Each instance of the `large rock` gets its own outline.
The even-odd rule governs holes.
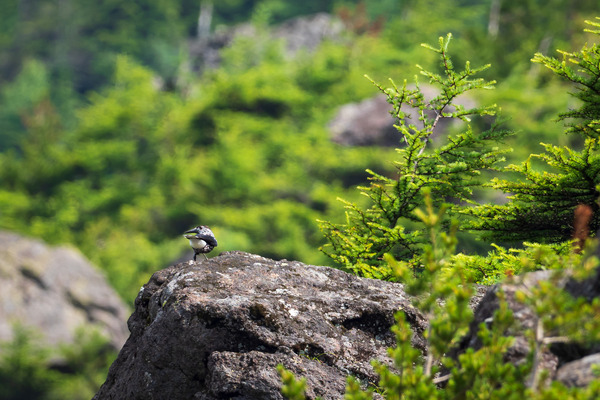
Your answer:
[[[112,346],[116,350],[120,349],[127,337],[127,327],[125,322],[128,314],[128,309],[98,270],[91,265],[80,252],[72,248],[64,247],[50,247],[38,240],[29,239],[9,232],[0,232],[0,322],[0,341],[6,341],[12,339],[14,323],[18,323],[26,327],[32,328],[39,333],[42,341],[49,345],[73,342],[76,330],[81,327],[96,327],[108,337]]]
[[[226,398],[249,399],[281,399],[279,378],[274,367],[280,363],[308,381],[308,397],[342,398],[347,375],[351,374],[365,381],[378,382],[369,361],[376,359],[390,362],[386,350],[396,342],[390,328],[394,323],[394,312],[404,309],[413,327],[413,346],[424,350],[423,332],[426,324],[420,313],[412,307],[400,284],[360,278],[332,268],[306,265],[298,262],[277,261],[241,252],[227,252],[206,261],[181,263],[155,273],[137,297],[135,311],[128,322],[131,335],[111,368],[107,379],[94,399],[209,399]]]

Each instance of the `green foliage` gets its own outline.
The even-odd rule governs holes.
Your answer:
[[[185,93],[166,91],[156,82],[154,73],[129,57],[117,56],[111,86],[88,96],[89,104],[78,111],[76,128],[65,130],[50,101],[37,99],[25,113],[25,136],[17,143],[21,151],[0,152],[0,226],[42,238],[52,243],[71,242],[106,272],[110,282],[129,303],[152,272],[175,261],[188,249],[180,233],[201,222],[214,228],[220,243],[217,252],[232,249],[251,251],[276,258],[301,259],[308,263],[323,264],[327,259],[316,249],[324,241],[313,221],[336,212],[335,195],[354,196],[346,190],[364,179],[366,165],[383,172],[391,169],[384,164],[392,150],[372,148],[340,148],[329,140],[325,125],[340,104],[365,97],[376,90],[357,74],[364,69],[363,61],[352,59],[358,51],[366,55],[367,65],[382,48],[357,41],[356,47],[341,47],[331,52],[332,43],[296,62],[284,59],[281,46],[262,35],[249,45],[247,40],[236,41],[224,54],[223,68],[190,82]],[[381,64],[373,72],[381,75],[385,64]]]
[[[398,131],[405,147],[397,149],[399,161],[395,161],[397,179],[370,171],[371,186],[358,188],[370,199],[370,206],[366,211],[356,204],[346,202],[346,224],[337,224],[321,221],[321,228],[330,243],[322,249],[335,261],[354,273],[369,277],[390,278],[390,271],[382,260],[384,253],[392,253],[395,257],[417,263],[422,251],[423,236],[420,223],[412,212],[421,204],[421,192],[426,188],[432,191],[432,197],[437,205],[444,201],[454,201],[457,205],[461,202],[472,203],[473,188],[482,185],[478,178],[482,171],[494,168],[506,152],[495,146],[509,133],[494,125],[488,130],[475,134],[469,123],[474,116],[495,115],[495,106],[479,107],[467,109],[454,101],[457,97],[473,89],[490,88],[494,84],[472,76],[488,67],[472,69],[468,61],[462,71],[455,70],[447,51],[451,36],[440,39],[438,48],[424,46],[438,53],[444,73],[440,75],[430,72],[420,67],[422,75],[438,88],[440,93],[432,99],[426,99],[418,84],[413,90],[405,82],[400,88],[392,82],[393,87],[388,89],[378,86],[393,107],[393,114],[398,120]],[[463,130],[441,138],[436,129],[440,120],[446,118],[460,120],[466,124]],[[405,106],[413,107],[418,114],[418,121],[407,121]]]
[[[486,255],[468,255],[463,253],[459,253],[453,256],[453,260],[464,264],[469,271],[475,281],[481,284],[490,285],[498,283],[508,276],[518,275],[527,272],[538,270],[561,269],[562,265],[558,261],[560,257],[570,255],[575,258],[578,255],[572,254],[573,246],[571,242],[550,245],[537,243],[523,242],[523,248],[506,248],[492,243],[493,250],[489,251]]]
[[[100,386],[105,380],[109,367],[118,355],[110,346],[107,339],[94,327],[79,327],[76,332],[74,343],[69,345],[61,345],[58,350],[58,355],[63,359],[59,378],[51,391],[51,397],[58,399],[82,400],[91,398],[98,390]]]
[[[569,111],[561,114],[558,120],[573,120],[566,132],[580,134],[587,138],[598,138],[600,134],[600,93],[598,95],[600,71],[599,63],[600,57],[600,46],[595,42],[590,48],[586,44],[579,52],[560,52],[564,55],[562,61],[537,53],[532,61],[543,65],[550,69],[556,74],[576,84],[578,91],[572,94],[582,102],[579,109]],[[587,32],[600,36],[600,22],[586,21],[593,29],[586,29]],[[567,64],[567,60],[573,65],[575,69]],[[600,21],[600,17],[596,18]]]
[[[41,104],[49,99],[50,92],[48,72],[44,65],[40,62],[31,60],[25,64],[21,72],[11,84],[4,86],[0,92],[0,102],[3,106],[0,112],[0,149],[18,148],[20,141],[20,137],[26,129],[27,120],[26,116],[35,113],[35,109]]]
[[[380,385],[391,398],[405,392],[408,387],[414,390],[415,398],[431,398],[437,390],[431,379],[438,372],[439,364],[453,364],[450,360],[443,361],[449,348],[455,346],[460,338],[465,334],[472,319],[472,312],[469,306],[469,300],[473,294],[469,275],[462,264],[450,261],[456,247],[455,224],[449,234],[440,232],[444,219],[445,206],[435,213],[431,193],[425,191],[425,210],[416,208],[413,213],[424,224],[430,243],[424,247],[422,260],[423,266],[416,275],[411,264],[405,261],[398,262],[387,254],[386,259],[396,277],[405,282],[406,292],[415,296],[415,305],[425,316],[429,323],[425,336],[427,343],[427,352],[424,356],[424,363],[420,351],[411,344],[412,331],[409,324],[405,321],[403,313],[397,314],[397,325],[393,327],[398,346],[389,352],[399,372],[392,372],[385,364],[375,363],[375,368],[381,377]]]
[[[0,398],[8,400],[27,399],[35,400],[40,399],[56,400],[63,399],[82,400],[92,398],[104,380],[110,365],[116,356],[115,352],[109,348],[107,339],[94,328],[81,328],[77,331],[75,343],[69,346],[64,345],[54,348],[41,345],[40,341],[34,331],[15,324],[11,341],[0,344]]]
[[[459,0],[440,3],[433,0],[403,1],[384,15],[388,18],[384,35],[399,48],[408,49],[414,44],[452,31],[460,41],[456,58],[462,62],[469,60],[477,64],[491,63],[494,67],[493,73],[495,78],[519,77],[522,85],[524,80],[533,78],[536,69],[530,69],[529,59],[534,52],[546,52],[551,48],[583,43],[585,39],[579,32],[584,18],[598,11],[596,0],[582,0],[575,4],[567,0],[553,0],[549,1],[535,0],[490,0],[485,2],[470,0]]]
[[[282,393],[285,397],[291,400],[304,400],[305,396],[304,394],[306,386],[306,379],[304,378],[298,380],[289,370],[285,369],[283,365],[277,365],[277,370],[283,382]]]
[[[341,148],[331,143],[325,126],[339,105],[370,97],[376,89],[361,76],[366,72],[378,82],[393,72],[410,73],[412,64],[430,65],[440,52],[420,52],[415,44],[451,30],[461,38],[453,61],[476,60],[478,64],[493,63],[495,76],[509,76],[498,91],[487,91],[481,104],[502,103],[505,110],[518,110],[509,126],[520,130],[517,155],[528,154],[529,140],[575,146],[582,141],[559,138],[546,119],[568,105],[562,88],[536,69],[523,66],[533,51],[555,43],[582,43],[584,38],[577,34],[582,14],[597,7],[596,1],[552,1],[550,7],[536,0],[499,2],[499,36],[487,31],[492,18],[488,3],[449,0],[441,4],[428,1],[368,2],[358,18],[374,18],[383,14],[389,22],[380,37],[347,35],[289,60],[282,52],[282,43],[268,39],[267,23],[314,12],[334,10],[340,2],[307,1],[303,2],[226,0],[214,3],[214,26],[253,18],[261,33],[255,38],[238,38],[223,54],[223,67],[197,78],[187,67],[187,39],[195,36],[199,5],[197,1],[142,0],[133,4],[111,1],[91,4],[68,0],[59,7],[47,0],[4,2],[0,37],[0,226],[52,242],[74,244],[102,269],[128,303],[153,271],[171,263],[188,247],[178,234],[199,222],[214,226],[222,250],[246,250],[277,258],[293,258],[316,264],[328,260],[314,249],[324,242],[313,221],[339,219],[335,196],[346,198],[353,211],[372,207],[372,199],[348,189],[365,181],[364,168],[371,167],[373,183],[383,185],[380,195],[393,193],[395,171],[385,161],[393,158],[390,150],[373,148]],[[452,259],[474,272],[471,278],[490,283],[527,269],[554,266],[549,248],[534,243],[531,251],[496,249],[489,258],[456,255]],[[465,151],[439,164],[447,178],[428,181],[457,199],[468,197],[476,176],[469,177],[468,184],[455,186],[451,176],[460,175],[462,156],[471,164],[480,143],[469,144],[470,136],[481,138],[488,130],[489,118],[471,120],[471,129],[454,135]],[[398,217],[405,229],[399,232],[385,223],[372,229],[404,235],[411,250],[392,248],[396,255],[422,253],[427,237],[418,233],[424,225],[411,211],[423,205],[418,195]],[[436,138],[426,144],[417,137],[425,122],[411,121],[417,128],[404,127],[414,137],[413,156],[425,144],[418,170],[427,174],[437,167],[432,157],[451,143]],[[597,132],[593,107],[568,115],[573,131]],[[381,251],[372,264],[362,263],[363,273],[373,276],[392,276]],[[547,152],[550,157],[573,157],[563,174],[595,164],[592,146],[589,160],[578,160],[579,154]],[[386,94],[397,101],[403,89],[416,105],[422,101],[414,88],[394,88]],[[440,64],[427,79],[449,79],[447,64]],[[593,72],[593,64],[573,53],[567,56]],[[589,105],[597,101],[585,88],[576,94]],[[568,80],[577,80],[577,68],[563,70]],[[40,375],[40,388],[52,380]],[[552,68],[563,68],[547,59],[542,59]],[[594,81],[585,72],[583,86]],[[369,229],[359,239],[368,244]],[[435,202],[448,201],[434,193]],[[448,210],[451,216],[459,208],[454,205]],[[592,198],[589,184],[582,189]]]
[[[23,52],[45,61],[28,63],[15,83],[3,87],[0,141],[0,226],[43,238],[49,242],[72,242],[105,271],[121,295],[130,300],[151,272],[177,259],[187,244],[178,236],[194,220],[214,225],[223,243],[217,250],[236,249],[253,251],[279,258],[296,258],[312,263],[324,263],[328,260],[313,249],[324,243],[313,224],[314,219],[340,220],[333,198],[340,195],[355,207],[366,209],[372,200],[347,189],[366,180],[365,167],[370,166],[374,183],[386,184],[397,172],[385,161],[392,158],[390,150],[371,148],[341,148],[330,143],[325,126],[339,105],[369,97],[377,89],[361,76],[365,71],[379,82],[393,67],[405,71],[417,60],[427,64],[440,53],[429,51],[421,58],[403,34],[392,40],[393,35],[345,38],[341,43],[327,42],[315,51],[290,60],[282,55],[280,42],[272,42],[264,31],[255,39],[240,38],[223,53],[223,67],[200,78],[188,76],[182,86],[161,85],[155,70],[166,80],[176,80],[176,65],[184,60],[178,49],[149,35],[149,42],[131,50],[138,37],[146,35],[151,27],[169,40],[187,29],[172,29],[183,14],[186,20],[198,11],[198,3],[182,2],[178,17],[173,4],[151,3],[147,7],[104,4],[79,16],[77,2],[67,2],[59,17],[47,4],[32,11],[25,28],[15,8],[8,7],[2,43],[24,42]],[[34,32],[54,31],[65,18],[73,21],[68,28],[82,31],[80,36],[57,36],[57,49],[72,48],[75,54],[92,49],[98,59],[73,57],[67,60],[88,60],[94,68],[73,67],[78,71],[90,71],[90,80],[74,87],[97,87],[100,81],[110,83],[87,97],[87,103],[76,114],[67,111],[57,88],[69,80],[68,66],[47,55]],[[455,198],[465,197],[471,187],[455,185],[463,160],[484,167],[473,152],[480,144],[467,142],[488,132],[487,121],[471,120],[472,130],[453,135],[465,151],[443,160],[448,179],[440,179],[442,192],[456,186]],[[403,233],[386,223],[375,229],[405,235],[410,250],[396,245],[396,256],[420,252],[419,224],[409,211],[418,204],[409,200],[407,209],[399,212],[404,228]],[[436,164],[432,156],[451,144],[435,139],[427,144],[416,172],[425,173]],[[418,20],[419,2],[404,3],[401,19],[415,27],[442,29]],[[240,15],[250,15],[255,4],[232,1],[217,4],[216,8],[243,10]],[[361,266],[371,276],[390,276],[380,259]],[[480,17],[480,8],[454,9],[461,22]],[[392,4],[366,5],[371,16],[377,15],[376,7],[400,13]],[[134,14],[152,19],[143,27],[138,19],[127,24]],[[436,69],[440,78],[449,80],[445,64]],[[15,64],[3,77],[9,78],[21,70]],[[529,131],[540,124],[518,120]],[[406,87],[407,95],[417,100],[415,89]],[[130,57],[118,56],[114,53],[126,48]],[[260,9],[279,13],[265,2]],[[541,89],[537,98],[552,97]],[[413,153],[422,141],[415,136]],[[518,78],[509,87],[523,87]],[[106,15],[115,13],[114,21],[106,21]],[[410,121],[421,130],[423,121]],[[89,30],[99,34],[89,38]],[[155,17],[165,14],[160,23]],[[154,71],[139,64],[151,65]]]
[[[80,112],[80,122],[77,130],[68,134],[63,133],[59,124],[53,123],[54,117],[51,107],[38,107],[32,117],[27,140],[21,144],[23,154],[9,153],[0,154],[0,174],[4,189],[0,196],[0,202],[14,203],[3,212],[2,225],[43,238],[52,243],[73,242],[96,263],[104,265],[116,287],[123,293],[124,288],[132,291],[147,279],[139,273],[154,268],[157,261],[164,263],[176,257],[176,251],[166,249],[166,245],[152,245],[152,236],[139,238],[131,230],[131,225],[150,230],[165,217],[157,211],[166,200],[167,194],[157,191],[154,176],[159,174],[162,164],[172,157],[172,146],[163,145],[169,140],[171,124],[165,126],[168,116],[178,103],[175,97],[162,93],[153,86],[151,73],[124,57],[118,60],[115,87],[102,95],[96,94],[91,98],[92,104]],[[108,254],[114,255],[116,245],[120,248],[116,265],[106,261]],[[112,224],[129,225],[128,235],[114,230]],[[130,260],[136,251],[141,251],[140,263]],[[14,204],[23,195],[27,201]]]
[[[446,233],[442,232],[443,210],[435,212],[430,195],[425,195],[426,210],[416,209],[415,214],[426,227],[431,241],[424,249],[423,270],[416,274],[409,263],[386,256],[392,270],[405,285],[407,292],[413,295],[413,303],[426,314],[430,326],[425,333],[427,345],[424,355],[410,343],[414,333],[403,312],[396,314],[397,323],[392,329],[396,336],[396,347],[389,349],[389,354],[393,361],[393,369],[377,360],[372,362],[380,378],[377,390],[385,399],[562,399],[595,399],[599,394],[600,386],[597,381],[584,388],[568,388],[557,382],[547,385],[543,383],[547,374],[539,367],[543,352],[553,343],[564,342],[583,344],[597,342],[600,332],[600,320],[596,317],[600,311],[600,301],[576,298],[559,288],[558,283],[570,276],[582,279],[595,272],[599,264],[596,256],[554,256],[551,267],[555,270],[550,281],[542,281],[537,285],[522,285],[522,290],[517,292],[516,299],[532,310],[534,315],[533,329],[525,330],[518,325],[501,290],[497,291],[499,306],[492,319],[479,325],[477,335],[481,345],[451,356],[469,327],[473,315],[468,303],[473,291],[472,281],[464,265],[452,261],[456,245],[455,228]],[[514,342],[516,332],[522,332],[530,345],[530,354],[521,362],[516,364],[506,361],[506,354]],[[370,399],[373,395],[373,389],[365,390],[353,379],[349,377],[345,398],[349,400]],[[304,389],[287,371],[282,392],[290,393],[294,387]],[[520,278],[516,277],[514,283],[518,285]],[[292,392],[297,396],[301,390]]]
[[[45,365],[48,355],[48,349],[42,349],[33,342],[31,335],[22,326],[15,326],[14,333],[14,337],[11,343],[3,345],[0,363],[0,397],[3,399],[35,399],[42,398],[47,393],[54,382],[55,377],[52,371],[47,370]]]
[[[598,67],[600,60],[600,48],[595,44],[590,47],[584,46],[580,51],[572,53],[563,52],[563,61],[538,54],[532,60],[549,68],[556,74],[575,84],[578,90],[575,95],[581,102],[580,108],[561,114],[559,118],[571,121],[568,125],[567,133],[581,136],[583,140],[583,148],[575,150],[570,147],[542,144],[547,152],[540,154],[532,154],[529,159],[520,165],[510,165],[507,170],[517,173],[522,179],[514,181],[503,179],[493,179],[491,186],[508,194],[509,202],[503,205],[483,205],[467,212],[477,218],[471,224],[472,229],[485,231],[490,238],[505,240],[525,240],[550,243],[558,243],[568,240],[573,234],[573,211],[578,204],[588,205],[594,213],[589,225],[591,231],[596,232],[600,226],[600,216],[597,212],[600,180],[600,148],[598,135],[600,124],[600,71]],[[533,159],[537,159],[547,166],[545,170],[540,170],[532,163]],[[589,30],[597,36],[600,36],[600,30]],[[590,25],[597,28],[600,24],[589,21]]]

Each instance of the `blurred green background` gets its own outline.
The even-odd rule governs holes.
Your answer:
[[[293,259],[313,264],[331,265],[331,261],[317,249],[324,241],[315,219],[342,221],[345,213],[337,197],[361,203],[362,199],[355,187],[366,182],[365,168],[393,174],[394,148],[342,146],[331,141],[328,124],[341,105],[374,96],[378,89],[362,75],[366,74],[385,86],[388,78],[411,80],[418,71],[416,64],[435,69],[435,55],[420,48],[421,43],[436,43],[438,37],[452,31],[455,39],[450,48],[456,65],[470,60],[473,65],[492,64],[483,77],[498,80],[497,90],[481,92],[474,101],[499,104],[510,128],[518,131],[511,144],[513,161],[523,161],[529,153],[542,151],[540,142],[567,144],[562,126],[552,120],[569,106],[568,88],[530,61],[535,51],[557,56],[555,49],[577,49],[585,42],[584,21],[600,14],[597,0],[460,0],[304,1],[262,0],[183,1],[153,0],[84,2],[79,0],[0,0],[3,20],[0,26],[0,227],[55,244],[68,243],[78,247],[105,275],[127,304],[132,304],[138,290],[154,272],[193,252],[180,234],[198,224],[210,225],[220,244],[211,255],[227,250],[244,250],[268,257]],[[336,38],[290,56],[272,30],[286,20],[325,11],[338,19],[344,28]],[[222,32],[240,23],[251,23],[254,36],[239,36],[221,52],[219,67],[197,69],[198,56],[189,50],[206,39],[197,35],[200,10],[212,10],[210,32]]]

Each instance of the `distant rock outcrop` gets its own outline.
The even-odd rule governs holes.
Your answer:
[[[119,350],[128,336],[126,322],[128,309],[98,270],[93,267],[77,250],[65,247],[51,247],[38,240],[26,238],[12,233],[0,231],[0,320],[0,340],[4,341],[12,339],[14,323],[32,328],[39,333],[42,341],[49,345],[72,342],[76,329],[82,326],[95,326],[108,337],[113,348]]]
[[[381,93],[357,103],[351,103],[341,106],[329,124],[329,128],[332,141],[347,146],[370,146],[403,147],[402,137],[394,126],[397,122],[396,118],[389,113],[393,108],[387,101],[387,97]],[[412,124],[421,129],[423,125],[419,119],[418,109],[403,105],[402,110],[407,116],[407,124]],[[445,118],[440,120],[436,127],[433,138],[447,131],[453,123],[460,122],[456,119]],[[421,84],[420,87],[426,99],[431,99],[438,95],[439,91],[433,86]],[[457,99],[457,103],[468,109],[475,107],[475,101],[464,96]],[[432,111],[426,114],[431,118],[436,117]]]
[[[345,28],[341,20],[338,18],[326,13],[318,13],[313,15],[297,17],[286,21],[274,28],[273,37],[284,40],[286,52],[290,56],[294,56],[300,51],[315,51],[324,40],[339,40]]]
[[[313,266],[291,261],[277,261],[242,252],[226,252],[217,257],[196,263],[186,262],[156,272],[137,297],[135,311],[128,322],[131,335],[111,368],[107,379],[94,399],[281,399],[280,382],[275,366],[280,363],[308,381],[308,398],[342,399],[347,375],[351,374],[367,381],[378,382],[369,361],[375,359],[390,362],[386,350],[396,342],[390,328],[394,323],[394,313],[404,309],[413,328],[413,346],[424,350],[425,343],[422,334],[426,326],[422,315],[411,306],[401,284],[360,278],[332,268]]]
[[[325,40],[336,40],[340,38],[345,26],[338,18],[326,13],[319,13],[313,15],[297,17],[289,20],[273,28],[269,34],[273,39],[284,39],[284,50],[287,56],[292,57],[302,50],[313,51]],[[255,27],[249,23],[245,23],[229,28],[220,30],[206,37],[195,38],[189,44],[190,62],[193,70],[200,71],[217,68],[221,62],[221,51],[231,45],[236,37],[258,37]]]
[[[371,146],[400,147],[400,136],[397,129],[393,126],[396,122],[394,118],[390,113],[392,106],[388,103],[385,95],[380,94],[357,103],[351,103],[341,106],[336,114],[329,124],[332,141],[347,146]]]

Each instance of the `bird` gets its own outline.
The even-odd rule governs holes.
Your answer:
[[[193,261],[196,261],[197,254],[203,254],[206,260],[207,258],[206,254],[213,250],[218,245],[215,237],[212,231],[208,226],[201,225],[196,227],[185,232],[184,237],[189,240],[189,242],[194,251]]]

